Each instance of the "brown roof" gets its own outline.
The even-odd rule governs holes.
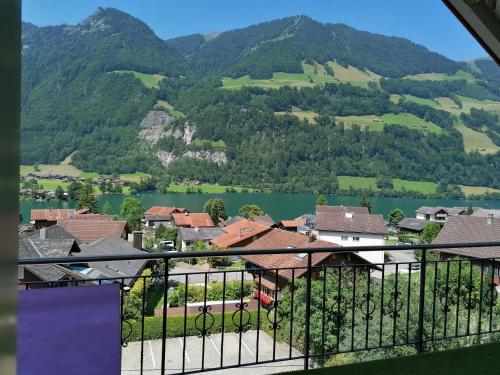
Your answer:
[[[112,217],[108,215],[96,214],[91,213],[87,213],[85,214],[77,214],[73,216],[71,216],[71,220],[86,220],[111,221]]]
[[[70,219],[68,220],[59,220],[57,224],[71,234],[80,241],[84,243],[88,243],[93,242],[107,236],[122,236],[124,232],[130,232],[126,221],[89,220],[74,220]]]
[[[464,215],[449,217],[436,238],[432,243],[437,244],[468,242],[500,242],[500,219],[491,218],[489,222],[488,218]],[[500,247],[484,247],[480,248],[456,248],[440,250],[441,252],[475,258],[487,258],[500,257]]]
[[[369,214],[368,209],[365,207],[342,206],[336,206],[320,205],[316,205],[316,213],[321,212],[339,213],[342,212],[342,213],[349,212],[360,214]]]
[[[270,215],[261,215],[253,218],[253,221],[257,222],[257,223],[271,227],[275,225],[277,225],[276,224]]]
[[[360,233],[381,234],[385,234],[385,225],[383,217],[380,215],[375,215],[359,213],[349,211],[341,212],[343,211],[331,212],[318,211],[316,217],[316,229],[322,231]]]
[[[50,221],[55,221],[63,219],[68,219],[76,213],[76,209],[52,209],[31,209],[31,221],[45,220]]]
[[[177,213],[184,212],[186,208],[181,208],[162,206],[152,206],[152,207],[148,209],[145,213],[145,215],[170,215],[173,213]]]
[[[244,219],[245,220],[240,220],[234,223],[222,228],[222,230],[227,233],[215,238],[211,241],[213,245],[224,248],[234,246],[243,241],[253,237],[264,233],[272,229],[268,226],[260,224],[250,220]]]
[[[214,225],[208,213],[190,213],[187,212],[183,213],[173,213],[172,216],[174,221],[177,226],[191,227],[195,228],[196,227],[213,227]]]
[[[280,223],[280,225],[286,228],[295,228],[299,226],[299,220],[281,220]]]
[[[273,229],[244,248],[249,249],[272,249],[299,248],[313,248],[318,247],[323,248],[334,248],[339,246],[319,239],[309,243],[309,237],[299,233],[291,232],[280,229]],[[307,262],[307,256],[301,256],[301,254],[263,254],[261,255],[250,255],[242,256],[243,259],[261,267],[266,269],[304,267],[295,270],[295,276],[300,277],[306,272]],[[332,253],[313,253],[311,261],[313,266],[320,264],[329,257]],[[283,269],[278,272],[279,275],[290,280],[292,279],[292,269]]]

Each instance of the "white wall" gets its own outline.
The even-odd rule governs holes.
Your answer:
[[[382,246],[385,244],[384,235],[380,234],[351,233],[347,232],[339,232],[319,231],[319,239],[345,247],[360,246]],[[384,251],[377,251],[363,252],[361,251],[356,254],[372,263],[384,263]],[[360,237],[359,241],[354,241],[352,237]],[[342,240],[343,235],[347,237],[347,240]]]

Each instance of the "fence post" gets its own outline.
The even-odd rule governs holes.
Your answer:
[[[164,263],[164,277],[163,300],[163,305],[162,318],[163,316],[162,325],[162,347],[161,362],[162,360],[161,367],[161,375],[165,374],[166,347],[166,337],[167,333],[166,329],[167,309],[168,287],[168,268],[169,258],[167,254],[163,259]]]
[[[309,355],[310,343],[310,313],[311,295],[312,261],[312,254],[308,252],[307,269],[307,278],[306,295],[305,328],[305,342],[304,349],[305,347],[304,369],[307,370],[309,369],[309,361],[310,353]]]
[[[417,353],[421,354],[423,350],[424,323],[425,295],[426,270],[426,255],[427,249],[422,249],[420,275],[419,303],[418,322],[418,329],[417,336],[418,334],[417,349]]]

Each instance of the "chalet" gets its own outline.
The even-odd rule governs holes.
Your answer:
[[[404,234],[414,234],[419,235],[423,230],[425,226],[428,222],[426,220],[414,218],[403,218],[397,225],[397,226],[399,233]]]
[[[345,247],[354,246],[381,246],[385,244],[385,225],[382,215],[371,215],[366,208],[362,207],[326,206],[316,206],[316,229],[319,239]],[[372,263],[379,264],[384,262],[384,251],[377,251],[375,252],[357,252],[356,255]]]
[[[222,228],[216,227],[204,227],[200,228],[196,227],[197,228],[180,228],[178,232],[178,240],[181,245],[181,251],[189,251],[191,246],[196,242],[201,241],[208,245],[212,239],[224,235],[225,233]]]
[[[260,294],[258,289],[256,297],[261,299],[261,301],[267,304],[281,294],[282,290],[291,283],[292,279],[302,277],[307,273],[307,255],[303,253],[294,254],[296,253],[284,254],[246,255],[241,257],[246,263],[246,268],[253,274],[256,285],[260,287]],[[314,240],[314,237],[275,228],[265,234],[245,247],[245,249],[269,249],[302,248],[326,248],[331,249],[339,246],[329,242],[318,240]],[[350,262],[352,254],[348,253],[339,253],[321,252],[312,254],[311,262],[313,267]],[[318,278],[318,270],[312,272],[312,279]],[[356,262],[359,263],[359,259],[356,256]]]
[[[153,206],[145,212],[145,228],[156,228],[157,225],[162,224],[164,227],[169,228],[173,227],[173,221],[172,214],[177,213],[183,213],[188,211],[183,208],[170,207],[164,206]]]
[[[64,220],[59,220],[56,224],[70,234],[81,243],[90,243],[108,236],[117,236],[124,239],[127,239],[128,235],[131,231],[126,221],[117,221],[98,219],[91,220],[91,219],[84,220],[78,219],[68,219]]]
[[[179,227],[190,228],[213,227],[214,225],[208,213],[191,213],[187,211],[181,213],[173,213],[172,216],[175,226]]]
[[[80,215],[87,214],[89,210],[87,209],[75,210],[77,209],[54,209],[51,208],[47,209],[31,209],[31,224],[37,229],[44,227],[50,226],[56,224],[60,220],[67,220],[79,214]]]
[[[260,224],[252,220],[244,219],[223,227],[224,234],[215,238],[210,241],[212,245],[223,248],[240,247],[244,247],[257,239],[267,232],[271,230],[272,228],[268,226]]]
[[[435,244],[458,243],[477,242],[500,242],[500,218],[488,217],[476,217],[468,215],[451,217],[445,222],[442,229],[432,243]],[[480,266],[485,258],[496,258],[494,265],[494,276],[496,285],[500,285],[500,247],[482,247],[480,248],[457,248],[443,249],[439,250],[442,259],[446,259],[460,257],[458,258],[473,259],[475,264]],[[491,262],[486,262],[485,267],[490,267],[489,272],[491,275]],[[487,269],[484,273],[488,273]]]
[[[81,244],[68,232],[56,225],[38,230],[29,230],[19,233],[19,256],[23,258],[37,258],[52,257],[106,255],[118,255],[143,254],[142,248],[136,248],[127,241],[117,236],[108,236],[89,244]],[[147,260],[132,260],[130,261],[104,261],[87,263],[33,265],[25,265],[19,275],[21,282],[35,282],[32,287],[42,286],[59,286],[63,283],[69,283],[77,281],[92,284],[99,279],[119,278],[125,276],[130,276],[122,280],[125,285],[133,285],[135,277],[140,275],[147,264]],[[50,283],[35,284],[40,281]]]
[[[451,207],[453,208],[446,207],[440,207],[442,206],[434,207],[423,206],[416,210],[416,218],[418,219],[436,222],[440,223],[444,223],[448,217],[460,215],[466,213],[466,208],[462,207]]]

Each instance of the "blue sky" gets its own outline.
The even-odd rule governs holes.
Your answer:
[[[164,39],[188,34],[224,31],[278,18],[302,14],[307,15],[321,22],[344,23],[359,29],[389,35],[399,36],[407,38],[455,60],[466,60],[486,56],[485,52],[439,0],[418,0],[413,1],[397,0],[255,0],[251,1],[235,0],[23,0],[23,20],[39,25],[76,24],[89,15],[98,7],[115,7],[141,19],[151,27],[158,36]]]

